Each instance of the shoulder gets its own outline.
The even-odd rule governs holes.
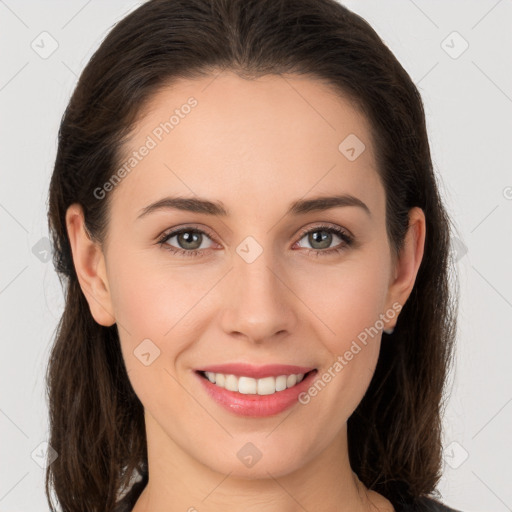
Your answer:
[[[396,512],[461,512],[463,511],[456,510],[447,506],[433,498],[429,497],[421,497],[411,502],[404,504],[394,505]]]

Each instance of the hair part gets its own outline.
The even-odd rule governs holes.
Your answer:
[[[56,333],[46,373],[50,430],[49,442],[59,455],[46,471],[46,495],[52,509],[51,487],[64,511],[112,511],[137,470],[147,482],[147,451],[143,408],[130,383],[122,357],[117,327],[103,327],[94,321],[77,279],[65,222],[67,207],[76,202],[83,207],[87,232],[101,244],[107,235],[110,194],[98,201],[93,192],[113,175],[121,160],[123,146],[148,102],[163,88],[182,78],[195,78],[229,70],[248,80],[266,75],[298,74],[318,78],[352,101],[366,117],[371,128],[378,169],[386,194],[386,228],[393,254],[400,253],[408,227],[408,211],[418,205],[426,216],[425,250],[412,293],[403,307],[393,335],[384,335],[375,374],[362,401],[348,421],[348,437],[351,466],[363,483],[396,503],[432,494],[442,472],[441,418],[444,392],[455,337],[457,304],[450,291],[450,220],[442,203],[433,170],[421,97],[413,81],[367,21],[333,0],[150,0],[116,24],[84,68],[60,124],[57,155],[50,185],[48,217],[54,252],[54,265],[65,286],[65,308]]]

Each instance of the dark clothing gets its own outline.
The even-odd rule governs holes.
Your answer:
[[[415,502],[403,505],[402,504],[392,503],[395,509],[395,512],[461,512],[447,506],[439,502],[433,498],[425,497],[421,497]]]
[[[396,512],[461,512],[446,506],[432,498],[424,497],[406,503],[395,503],[390,500],[394,507]],[[125,497],[119,502],[115,512],[131,512],[136,502],[147,483],[147,478],[145,478],[140,481],[135,483]]]

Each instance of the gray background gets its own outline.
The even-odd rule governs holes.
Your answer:
[[[468,512],[512,510],[512,445],[510,438],[512,419],[512,340],[510,322],[512,311],[512,157],[512,0],[458,1],[350,1],[344,4],[367,19],[393,51],[418,86],[424,99],[435,168],[440,180],[442,195],[457,226],[456,255],[461,289],[458,346],[444,423],[445,467],[439,490],[447,504]],[[60,120],[80,71],[115,22],[141,3],[132,1],[0,1],[0,38],[2,50],[0,73],[1,158],[0,219],[1,238],[0,265],[1,364],[0,433],[2,448],[0,483],[0,512],[48,510],[44,496],[42,458],[48,433],[44,374],[53,332],[62,311],[62,292],[47,252],[46,200]]]

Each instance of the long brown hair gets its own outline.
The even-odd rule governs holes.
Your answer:
[[[457,294],[452,294],[450,238],[451,222],[442,203],[432,164],[421,96],[408,74],[366,21],[333,0],[150,0],[115,25],[83,70],[61,122],[56,159],[49,192],[49,222],[55,267],[65,288],[65,308],[56,332],[47,370],[49,413],[49,443],[59,456],[47,467],[45,492],[52,511],[52,487],[63,511],[111,511],[137,471],[147,478],[147,453],[143,408],[130,383],[121,354],[117,326],[103,327],[94,321],[76,275],[66,230],[65,213],[73,202],[83,206],[87,231],[100,243],[106,235],[110,194],[102,201],[93,192],[107,182],[119,166],[121,147],[147,102],[162,87],[177,79],[209,75],[229,69],[248,79],[268,74],[297,73],[321,78],[354,103],[366,115],[372,127],[379,174],[385,188],[387,234],[395,254],[400,251],[408,225],[408,211],[417,205],[426,215],[426,237],[424,254],[412,293],[402,310],[393,335],[384,334],[378,364],[371,385],[347,425],[351,466],[365,485],[397,503],[433,493],[441,474],[441,419],[446,381],[456,332]]]

